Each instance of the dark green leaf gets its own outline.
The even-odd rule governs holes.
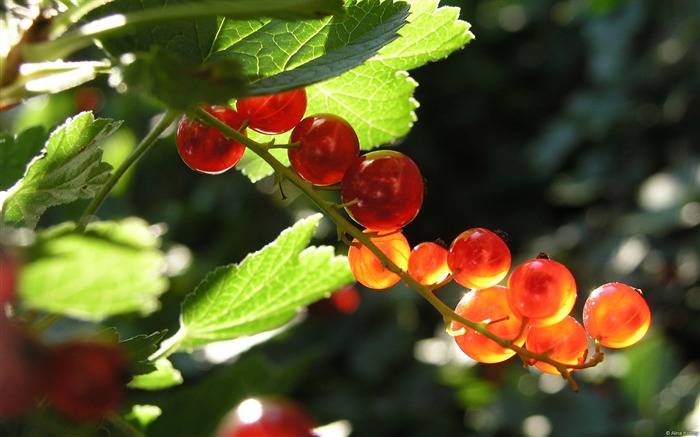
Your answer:
[[[162,330],[149,335],[141,334],[120,342],[127,351],[130,356],[131,369],[133,375],[147,374],[156,370],[156,366],[149,361],[149,357],[157,350],[160,342],[168,331]]]

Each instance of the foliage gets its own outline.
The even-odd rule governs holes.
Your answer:
[[[47,337],[67,337],[90,321],[94,330],[115,326],[139,366],[123,416],[126,421],[104,425],[117,436],[125,425],[152,435],[211,435],[221,417],[243,398],[259,394],[287,395],[304,401],[323,424],[347,419],[357,435],[538,435],[526,426],[543,422],[553,435],[657,435],[663,431],[687,429],[698,385],[698,258],[698,137],[692,121],[698,113],[697,55],[692,53],[697,7],[663,2],[452,1],[475,26],[479,42],[441,62],[409,71],[454,52],[474,37],[458,8],[439,6],[437,0],[378,1],[297,0],[287,9],[273,11],[274,1],[210,1],[210,9],[187,1],[60,2],[68,7],[49,25],[48,39],[25,45],[22,64],[35,68],[12,70],[11,56],[3,60],[2,107],[39,95],[2,114],[0,170],[3,216],[3,250],[24,259],[17,316],[35,321]],[[562,389],[564,381],[521,370],[517,363],[473,367],[453,357],[434,309],[403,286],[385,294],[361,290],[363,304],[354,316],[327,316],[310,304],[351,280],[332,222],[315,214],[298,188],[271,176],[276,171],[249,150],[236,173],[208,179],[189,171],[177,158],[171,134],[153,135],[152,142],[112,141],[116,136],[146,138],[166,105],[179,115],[200,103],[303,86],[309,91],[309,111],[341,114],[356,127],[364,149],[397,143],[419,163],[427,180],[428,196],[420,216],[406,231],[411,241],[449,239],[469,225],[506,229],[514,252],[523,260],[543,250],[572,267],[582,292],[607,280],[625,280],[642,288],[654,311],[654,331],[648,340],[626,352],[610,353],[598,368],[586,372],[578,395]],[[2,423],[0,434],[91,434],[48,413],[29,423]],[[121,178],[125,191],[110,191],[108,177],[122,165],[119,148],[143,152],[134,173]],[[124,26],[111,29],[103,19],[117,12],[128,18]],[[462,290],[448,287],[440,292],[445,302],[457,301]],[[214,357],[214,340],[227,340],[225,358]],[[271,154],[287,165],[285,152],[272,150]],[[105,200],[97,211],[84,199]],[[59,314],[68,317],[49,328]],[[11,24],[9,6],[2,19]]]

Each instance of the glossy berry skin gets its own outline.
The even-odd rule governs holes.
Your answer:
[[[577,290],[574,278],[570,271],[563,265],[555,261],[544,258],[538,258],[525,262],[514,269],[508,281],[508,303],[515,314],[522,318],[527,319],[530,326],[543,326],[552,325],[562,320],[571,312],[575,303]]]
[[[340,182],[348,167],[357,159],[360,150],[359,141],[354,129],[346,120],[338,116],[330,114],[318,114],[303,119],[293,130],[290,137],[290,142],[299,144],[298,148],[289,149],[288,156],[292,167],[302,178],[312,183],[320,185],[328,185]]]
[[[105,342],[84,340],[65,343],[56,348],[48,365],[47,374],[47,387],[48,399],[56,411],[67,417],[84,422],[98,421],[117,410],[122,405],[126,392],[126,385],[130,378],[127,359],[125,353],[118,345]]]
[[[651,322],[651,312],[647,303],[638,290],[621,283],[610,283],[601,286],[594,290],[586,300],[583,311],[583,322],[588,333],[592,338],[600,341],[601,345],[611,348],[622,348],[630,346],[638,342],[646,334]]]
[[[317,435],[312,431],[317,422],[299,405],[287,400],[268,398],[250,398],[240,403],[224,421],[215,437],[312,437]]]
[[[513,314],[506,301],[506,288],[501,285],[488,288],[471,290],[461,299],[455,310],[456,314],[475,322],[490,320],[494,323],[487,324],[486,329],[502,338],[512,340],[518,346],[523,346],[528,331],[522,325],[522,321]],[[463,352],[476,361],[484,363],[495,363],[504,361],[516,354],[512,349],[504,348],[494,341],[472,329],[466,327],[466,332],[455,337],[456,343]],[[465,326],[457,322],[452,322],[452,330],[457,331]]]
[[[176,136],[176,143],[179,154],[185,163],[194,170],[206,174],[220,174],[234,167],[241,159],[245,151],[244,145],[226,137],[214,127],[204,126],[195,121],[191,121],[184,115],[178,125]],[[242,124],[242,120],[233,109],[220,106],[204,108],[211,114],[229,126],[238,130]]]
[[[454,280],[466,288],[487,288],[498,284],[506,277],[511,265],[511,253],[505,241],[495,233],[483,228],[473,228],[463,232],[455,238],[450,247],[447,259],[448,267],[456,273]]]
[[[348,254],[348,259],[351,270],[357,281],[369,288],[376,289],[386,289],[398,283],[400,279],[398,275],[385,268],[378,257],[366,247],[362,245],[355,239],[349,249]],[[410,251],[410,247],[407,240],[401,232],[393,232],[388,234],[380,235],[371,238],[371,241],[390,259],[402,270],[406,270]],[[365,230],[366,233],[371,231]]]
[[[431,242],[423,242],[414,247],[411,252],[408,261],[408,272],[411,277],[421,284],[429,286],[442,282],[449,276],[451,272],[447,264],[448,251],[445,247],[437,243]]]
[[[408,156],[394,150],[377,150],[358,157],[347,170],[341,182],[342,199],[350,216],[358,223],[367,228],[379,231],[391,231],[399,229],[411,222],[417,215],[422,205],[424,193],[423,181],[419,168]]]
[[[31,412],[45,393],[45,364],[47,356],[47,349],[36,340],[21,326],[8,319],[3,309],[0,313],[0,419],[7,419],[16,418]]]
[[[578,321],[571,316],[567,316],[557,324],[541,327],[532,327],[529,332],[527,337],[526,348],[531,351],[540,354],[548,353],[550,358],[567,365],[577,365],[583,363],[587,355],[588,338],[584,329]],[[533,364],[543,372],[551,374],[561,374],[555,367],[550,364],[538,361]]]
[[[237,110],[241,117],[248,120],[250,128],[258,132],[271,135],[284,133],[292,129],[298,124],[305,114],[307,106],[307,97],[304,89],[298,89],[271,95],[250,97],[239,99],[236,104]]]

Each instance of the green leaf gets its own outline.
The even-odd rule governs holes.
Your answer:
[[[180,331],[174,336],[181,349],[189,349],[217,341],[228,340],[242,336],[255,334],[281,326],[291,320],[301,307],[328,295],[337,288],[353,281],[345,256],[335,256],[332,247],[306,247],[322,215],[318,214],[301,221],[281,233],[276,240],[261,250],[246,257],[241,264],[221,267],[211,272],[183,304]]]
[[[321,21],[290,23],[274,20],[263,23],[245,23],[227,20],[222,29],[222,34],[215,42],[213,59],[233,57],[240,60],[246,72],[252,78],[251,94],[262,95],[302,87],[334,77],[360,65],[373,56],[383,47],[398,37],[398,32],[406,23],[409,8],[405,3],[378,0],[357,1],[347,3],[347,16],[340,19],[335,17]]]
[[[0,190],[6,190],[16,183],[24,174],[27,166],[33,157],[39,154],[45,143],[47,138],[47,134],[44,128],[40,126],[35,126],[24,131],[15,137],[10,132],[4,132],[0,133]]]
[[[164,330],[149,335],[141,334],[125,340],[121,343],[130,356],[131,370],[133,375],[139,375],[146,374],[156,371],[156,366],[148,360],[150,356],[157,351],[160,342],[168,331]]]
[[[247,87],[247,80],[243,75],[239,64],[234,60],[223,60],[198,64],[191,63],[172,56],[157,47],[147,53],[139,53],[134,60],[127,65],[123,72],[123,80],[131,90],[155,97],[171,109],[186,111],[204,102],[212,104],[225,104],[234,97],[245,94]]]
[[[146,390],[160,390],[182,384],[183,378],[179,370],[175,369],[170,361],[166,358],[161,358],[156,361],[153,372],[135,376],[128,384],[130,388],[134,388]]]
[[[125,414],[125,419],[137,422],[141,428],[145,428],[155,420],[162,414],[161,408],[155,405],[147,405],[135,404],[128,413]]]
[[[31,162],[24,175],[12,188],[0,194],[0,199],[4,197],[2,204],[3,220],[7,223],[33,228],[46,209],[53,206],[93,197],[108,178],[112,167],[101,160],[102,154],[100,144],[122,124],[106,119],[94,119],[92,113],[84,112],[68,120],[51,134],[42,153]]]
[[[120,222],[98,222],[90,224],[84,234],[72,233],[68,226],[48,230],[37,235],[37,242],[31,251],[32,258],[23,266],[18,285],[18,291],[26,306],[38,310],[61,314],[83,320],[98,321],[113,315],[131,312],[150,313],[159,308],[158,296],[167,289],[167,281],[163,275],[165,270],[165,255],[158,249],[159,241],[151,232],[146,223],[138,219],[127,219]]]
[[[378,54],[359,66],[341,75],[307,87],[308,104],[307,113],[332,113],[345,118],[356,129],[362,149],[367,150],[383,145],[395,143],[408,134],[417,118],[415,113],[418,103],[413,97],[417,82],[406,72],[432,61],[439,60],[464,46],[474,38],[469,23],[459,20],[459,9],[454,7],[439,7],[439,0],[411,0],[408,23],[399,30],[400,37],[383,47]],[[273,170],[259,158],[251,156],[239,167],[254,182],[271,174]],[[251,89],[257,92],[256,87],[276,81],[278,77],[295,74],[292,70],[251,85]],[[348,5],[349,14],[353,9]],[[368,2],[358,2],[362,5]]]
[[[328,15],[342,16],[344,12],[342,0],[238,0],[234,1],[188,0],[116,0],[95,11],[91,16],[92,19],[103,18],[115,14],[123,14],[124,26],[128,26],[130,32],[112,32],[106,35],[98,36],[106,50],[117,57],[123,54],[141,51],[149,51],[153,46],[158,46],[183,59],[197,63],[203,63],[213,54],[216,41],[220,39],[227,40],[228,36],[222,23],[233,21],[255,25],[273,18],[286,22],[290,20],[313,20]]]

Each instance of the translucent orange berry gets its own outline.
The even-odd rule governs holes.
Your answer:
[[[465,231],[455,238],[450,247],[447,260],[449,268],[455,273],[455,281],[467,288],[487,288],[498,284],[506,277],[511,265],[511,254],[504,240],[494,232],[483,228],[475,228]]]
[[[574,306],[577,292],[576,284],[573,275],[564,265],[552,260],[544,258],[538,258],[523,263],[514,269],[508,281],[508,303],[515,314],[522,318],[527,319],[530,326],[545,326],[555,324],[562,320],[570,313]]]
[[[386,268],[375,254],[355,239],[348,252],[348,257],[350,268],[357,281],[369,288],[376,289],[386,289],[398,283],[400,278],[397,274]],[[371,241],[392,261],[400,268],[405,271],[407,269],[410,247],[407,240],[399,230],[390,233],[371,237]],[[365,233],[371,233],[375,231],[365,230]]]
[[[490,288],[473,290],[464,295],[456,307],[455,312],[466,319],[477,322],[490,321],[486,326],[487,330],[502,338],[513,341],[516,346],[523,346],[528,331],[523,329],[522,322],[512,311],[509,307],[506,300],[506,288],[502,286],[495,286]],[[456,343],[463,352],[476,361],[484,363],[495,363],[504,361],[516,354],[512,349],[505,348],[486,336],[457,322],[452,322],[452,330],[457,331],[465,327],[466,332],[455,337]]]
[[[584,329],[578,321],[570,316],[566,316],[563,320],[553,325],[538,327],[531,327],[527,337],[526,348],[531,351],[540,354],[546,354],[552,359],[563,364],[573,366],[583,363],[587,354],[588,338]],[[543,372],[551,374],[561,374],[553,365],[538,360],[534,365]]]
[[[646,334],[651,322],[651,312],[647,303],[638,290],[625,284],[619,283],[609,283],[599,287],[592,292],[587,299],[583,311],[583,323],[588,333],[592,338],[600,341],[601,345],[611,348],[623,348],[635,344]]]
[[[449,276],[451,272],[447,264],[447,260],[448,250],[440,244],[432,242],[423,242],[414,247],[411,252],[408,261],[408,272],[410,276],[423,285],[431,285],[442,282]]]

